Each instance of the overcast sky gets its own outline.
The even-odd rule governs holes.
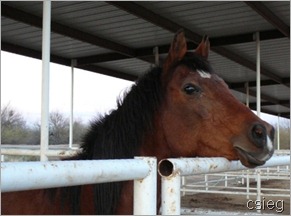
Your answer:
[[[41,69],[42,65],[40,60],[35,59],[1,51],[1,106],[5,105],[9,103],[14,108],[21,112],[29,123],[33,123],[40,120],[41,100]],[[133,84],[133,82],[107,76],[77,69],[74,70],[74,118],[80,118],[86,122],[94,117],[99,113],[104,113],[116,107],[116,99]],[[71,68],[57,64],[51,63],[50,68],[50,111],[59,111],[69,117],[70,110]],[[277,123],[277,117],[270,117],[270,115],[261,114],[263,119],[273,124]]]
[[[41,69],[42,65],[40,60],[35,59],[1,51],[1,106],[5,105],[9,103],[14,108],[21,112],[25,118],[31,122],[40,121],[41,99]],[[116,107],[116,100],[122,92],[130,87],[134,83],[132,82],[82,70],[74,69],[74,109],[76,118],[82,118],[85,122],[93,117],[98,113],[103,113]],[[50,65],[50,111],[59,111],[69,116],[70,108],[71,73],[72,68],[52,63]]]

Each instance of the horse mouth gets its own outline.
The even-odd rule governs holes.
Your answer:
[[[239,147],[235,147],[236,150],[238,154],[239,159],[243,165],[249,168],[253,168],[265,164],[266,160],[261,160],[257,158],[253,155],[252,154],[247,152],[241,148]]]

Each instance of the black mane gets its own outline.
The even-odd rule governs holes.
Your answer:
[[[152,124],[154,113],[159,109],[163,91],[161,89],[160,80],[161,68],[155,67],[135,83],[128,94],[124,98],[122,102],[118,99],[117,104],[117,109],[106,115],[104,117],[92,122],[89,130],[83,139],[83,143],[81,146],[82,152],[79,156],[80,159],[113,159],[132,158],[136,155],[139,148],[145,135],[149,133],[154,129]]]
[[[122,102],[118,100],[118,105],[117,109],[99,119],[92,122],[88,131],[84,137],[83,142],[81,146],[82,152],[72,159],[84,160],[93,159],[113,159],[132,158],[138,155],[139,148],[142,144],[143,138],[155,130],[153,123],[153,119],[154,115],[158,110],[163,99],[165,91],[161,83],[161,77],[162,69],[159,67],[154,67],[134,84],[129,92],[124,98]],[[114,214],[120,195],[123,182],[112,183],[96,184],[94,194],[95,214]],[[194,71],[198,69],[210,72],[213,72],[208,62],[196,55],[187,55],[175,66],[182,64],[187,66]],[[79,214],[80,209],[80,186],[66,189],[66,197],[70,197],[72,208],[74,214]]]
[[[138,155],[139,148],[142,144],[143,138],[154,130],[153,120],[154,114],[159,108],[163,96],[163,92],[161,88],[160,77],[162,69],[158,67],[153,68],[136,82],[132,87],[130,91],[124,98],[122,102],[118,99],[117,104],[117,109],[99,119],[92,122],[88,131],[85,135],[81,146],[82,152],[74,158],[79,160],[94,159],[113,159],[132,158]],[[119,199],[120,193],[122,186],[121,182],[115,183],[96,184],[94,193],[95,193],[94,201],[96,214],[114,214],[117,203]],[[72,199],[78,202],[79,190],[76,186],[72,192],[70,196],[76,197]],[[75,209],[74,214],[78,214],[80,209]],[[77,203],[71,204],[76,206]]]

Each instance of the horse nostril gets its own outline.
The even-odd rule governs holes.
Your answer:
[[[256,146],[261,148],[265,146],[263,145],[266,145],[267,134],[266,129],[263,125],[257,124],[255,125],[254,125],[251,131],[252,131],[251,134],[252,139],[254,142]]]

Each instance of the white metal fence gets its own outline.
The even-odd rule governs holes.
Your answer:
[[[77,161],[34,162],[7,162],[1,163],[1,191],[5,192],[27,190],[44,188],[48,188],[89,184],[101,183],[119,181],[134,180],[134,214],[141,215],[155,215],[156,211],[157,165],[156,158],[142,158],[138,157],[134,159],[112,160],[99,160]]]
[[[134,214],[156,214],[157,173],[156,158],[136,158],[134,159],[112,160],[67,161],[43,162],[7,162],[1,163],[1,188],[2,192],[56,187],[119,181],[134,180]],[[167,159],[160,161],[158,171],[161,176],[162,186],[162,203],[161,210],[163,215],[179,215],[181,212],[181,177],[184,176],[215,173],[239,170],[248,170],[238,161],[229,161],[224,158],[180,158],[178,159]],[[274,156],[261,167],[290,165],[290,156]]]

